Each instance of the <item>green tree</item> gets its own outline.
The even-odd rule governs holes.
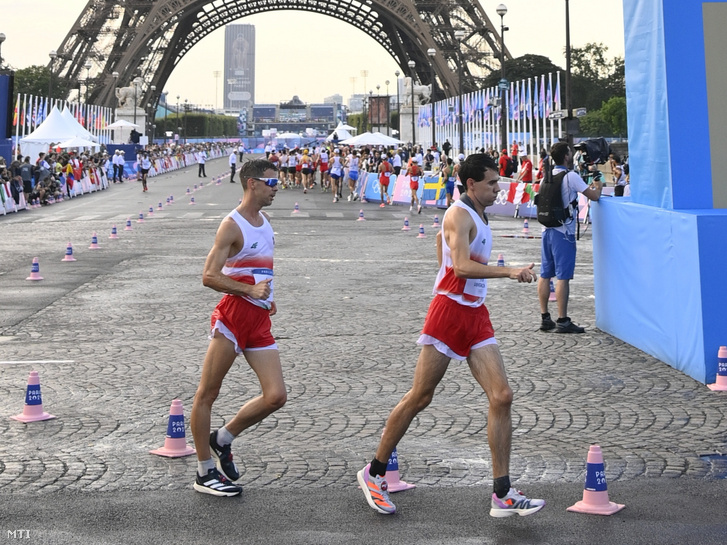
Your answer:
[[[611,136],[611,129],[608,123],[604,119],[600,110],[594,110],[587,113],[587,115],[579,119],[580,130],[579,131],[582,136],[589,137],[594,137]]]
[[[14,94],[29,94],[37,96],[47,96],[48,92],[51,75],[50,71],[47,66],[35,65],[20,69],[15,71],[14,90]],[[58,99],[65,99],[68,94],[68,82],[64,79],[54,76],[51,88],[51,98]]]
[[[626,136],[628,131],[627,124],[627,105],[625,97],[616,96],[610,99],[602,105],[600,112],[604,120],[610,128],[612,136]]]
[[[584,107],[590,110],[598,110],[603,103],[615,96],[625,96],[624,60],[619,57],[607,61],[607,53],[608,49],[604,44],[589,43],[584,46],[571,48],[571,94],[573,107]]]
[[[531,54],[527,54],[515,59],[505,61],[505,73],[507,81],[517,81],[550,73],[554,73],[563,69],[556,65],[548,58],[544,56]],[[501,76],[500,71],[493,71],[484,79],[483,86],[485,88],[497,86]]]

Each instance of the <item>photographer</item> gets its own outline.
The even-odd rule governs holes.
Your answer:
[[[570,218],[561,226],[544,228],[542,235],[541,250],[541,268],[538,283],[538,294],[542,319],[540,330],[547,331],[555,329],[557,333],[582,333],[586,330],[572,322],[567,313],[569,294],[569,281],[573,278],[576,259],[576,238],[575,233],[578,216],[578,208],[576,204],[570,212]],[[567,170],[567,165],[572,161],[572,152],[567,143],[559,142],[552,146],[551,156],[555,165],[551,174],[554,179],[563,178],[560,183],[563,206],[578,200],[578,192],[593,201],[598,201],[601,195],[602,187],[597,177],[589,187],[577,172]],[[554,323],[548,311],[548,301],[550,293],[550,279],[556,276],[556,298],[558,310],[558,319]]]

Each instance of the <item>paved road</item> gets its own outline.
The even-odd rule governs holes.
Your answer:
[[[147,195],[133,182],[42,209],[0,217],[0,394],[5,401],[0,412],[0,530],[27,529],[38,543],[199,543],[220,535],[223,541],[299,543],[366,543],[390,539],[408,543],[724,543],[727,530],[723,513],[727,498],[726,398],[595,327],[590,232],[581,240],[576,277],[571,286],[571,316],[588,330],[581,336],[540,333],[535,286],[491,280],[488,303],[515,395],[512,476],[524,491],[549,501],[543,513],[525,519],[496,521],[485,513],[492,479],[486,437],[487,400],[462,364],[453,363],[430,408],[417,418],[398,448],[401,474],[419,488],[395,496],[401,513],[388,519],[369,510],[355,484],[355,472],[370,459],[389,410],[408,389],[418,351],[415,343],[428,305],[436,268],[433,217],[443,211],[426,210],[411,219],[413,231],[401,232],[405,208],[332,201],[329,194],[281,189],[269,210],[276,233],[276,296],[279,312],[273,321],[289,392],[288,405],[235,441],[234,450],[246,491],[242,499],[220,500],[192,492],[195,458],[165,459],[147,453],[163,444],[170,401],[181,398],[188,416],[206,346],[209,315],[219,296],[201,285],[201,268],[219,222],[239,201],[241,188],[225,179],[194,192],[195,206],[184,193],[200,180],[192,168],[151,179]],[[594,442],[603,448],[611,499],[628,505],[622,513],[605,518],[565,513],[565,508],[581,498],[588,447]],[[508,264],[539,262],[539,239],[507,238],[522,231],[522,221],[494,216],[495,254],[503,253]],[[245,400],[259,392],[254,375],[241,359],[225,381],[212,423],[220,426]],[[31,368],[40,372],[45,408],[57,419],[25,425],[7,417],[22,411],[25,384]],[[26,282],[33,256],[39,257],[43,282]],[[207,163],[210,176],[227,174],[225,159]],[[60,262],[71,240],[77,262]],[[135,219],[152,205],[156,211],[142,224]],[[99,235],[100,250],[87,249],[94,231]],[[108,240],[112,223],[118,227],[119,240]],[[415,227],[422,223],[428,236],[418,240]],[[171,194],[176,204],[156,209]],[[122,230],[129,216],[134,230]],[[362,208],[367,221],[356,221]]]

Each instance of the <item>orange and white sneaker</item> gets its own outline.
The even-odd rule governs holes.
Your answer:
[[[519,491],[511,487],[508,493],[504,498],[498,498],[494,493],[492,497],[490,515],[496,518],[501,518],[508,517],[512,515],[526,516],[537,512],[545,505],[545,501],[541,499],[531,499],[526,497]]]
[[[394,514],[396,511],[396,507],[389,498],[387,481],[381,476],[372,476],[368,474],[368,467],[365,467],[357,473],[357,479],[366,497],[368,504],[376,511],[383,514]]]

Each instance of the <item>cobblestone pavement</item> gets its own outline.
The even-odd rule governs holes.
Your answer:
[[[189,490],[196,459],[168,459],[147,454],[163,444],[171,400],[182,399],[187,421],[206,348],[209,316],[220,295],[201,285],[201,269],[220,219],[239,202],[241,185],[229,183],[224,159],[208,163],[210,173],[224,176],[221,185],[209,183],[194,193],[194,207],[184,191],[199,181],[193,168],[153,178],[147,195],[134,183],[112,186],[109,190],[40,209],[1,217],[0,304],[0,434],[0,492]],[[436,273],[434,215],[443,211],[427,210],[411,218],[412,232],[401,232],[406,209],[348,202],[332,203],[330,194],[281,189],[269,210],[276,233],[276,297],[279,313],[273,320],[289,392],[288,405],[237,439],[233,448],[246,488],[346,488],[355,481],[355,472],[371,458],[388,412],[409,388],[418,351],[416,344]],[[594,442],[603,448],[609,482],[643,478],[719,479],[726,475],[725,397],[651,357],[594,327],[591,237],[588,231],[580,242],[576,277],[571,286],[571,316],[588,330],[583,336],[540,333],[536,287],[503,280],[489,282],[488,304],[514,392],[512,476],[520,483],[583,482],[587,447]],[[490,456],[486,440],[487,400],[463,364],[453,362],[430,408],[419,415],[398,447],[401,474],[423,485],[459,487],[491,483]],[[505,238],[520,233],[523,221],[493,216],[491,223],[496,236],[493,259],[502,252],[509,265],[539,262],[539,238]],[[254,375],[241,357],[229,374],[214,409],[213,425],[219,426],[259,389]],[[28,425],[7,418],[22,411],[27,376],[31,369],[39,370],[45,409],[58,418]],[[39,257],[42,282],[26,281],[33,256]],[[76,263],[62,262],[68,240],[73,243]],[[151,206],[155,213],[142,224],[135,219]],[[87,249],[94,231],[98,233],[100,250]],[[173,194],[175,204],[157,210],[158,202]],[[119,240],[108,240],[112,223],[118,227]],[[428,238],[417,239],[418,224],[423,224]],[[134,230],[123,231],[128,216]],[[362,208],[367,221],[356,221]]]

